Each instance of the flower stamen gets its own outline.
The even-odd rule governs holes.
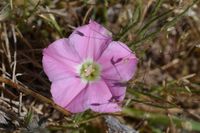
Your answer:
[[[78,73],[79,73],[81,78],[84,80],[88,81],[92,81],[98,79],[100,75],[100,71],[99,64],[96,63],[92,61],[86,61],[82,64],[81,64],[80,68]]]

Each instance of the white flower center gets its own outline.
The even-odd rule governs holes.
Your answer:
[[[96,63],[90,60],[86,60],[86,61],[82,63],[79,67],[78,74],[79,72],[80,77],[84,80],[89,81],[93,81],[99,78],[100,76],[100,68],[99,64]]]

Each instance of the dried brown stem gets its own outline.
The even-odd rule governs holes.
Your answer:
[[[19,84],[13,82],[12,80],[1,77],[0,78],[0,82],[4,83],[22,92],[27,95],[31,95],[33,97],[41,101],[51,105],[53,108],[57,110],[63,114],[67,116],[70,115],[70,112],[69,112],[65,109],[56,104],[51,100],[33,91],[29,88],[27,88]]]

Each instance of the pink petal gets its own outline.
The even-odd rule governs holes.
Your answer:
[[[85,88],[86,84],[87,83],[80,82],[82,81],[78,78],[73,77],[69,78],[66,78],[61,80],[55,81],[52,83],[51,88],[51,93],[53,97],[54,102],[63,107],[66,107],[80,92]],[[78,105],[73,105],[76,106]]]
[[[90,107],[93,111],[98,112],[105,112],[103,113],[107,112],[108,113],[121,111],[121,109],[117,103],[107,103],[97,106],[92,106]]]
[[[99,24],[93,21],[89,21],[91,22],[87,25],[86,25],[76,28],[76,30],[70,35],[69,40],[70,44],[74,46],[76,50],[83,59],[85,59],[89,58],[95,60],[99,58],[102,53],[111,41],[111,35],[109,35],[109,31],[107,30]]]
[[[101,64],[102,73],[102,77],[106,78],[107,79],[115,80],[126,81],[130,80],[133,76],[135,72],[137,64],[137,59],[136,57],[126,45],[120,42],[114,41],[112,42],[111,42],[98,61],[99,64]]]
[[[73,74],[73,76],[76,71],[75,65],[76,66],[80,63],[80,59],[73,49],[68,43],[68,39],[64,38],[65,39],[60,39],[54,42],[47,47],[49,48],[45,48],[43,51],[43,57],[42,61],[44,70],[48,77],[50,81],[58,80],[59,79],[68,77],[72,74]]]
[[[86,91],[87,91],[87,102],[89,105],[93,104],[97,104],[95,103],[99,104],[109,102],[110,98],[111,100],[112,95],[108,87],[104,81],[100,80],[92,82],[91,82],[88,87]]]
[[[77,113],[82,112],[88,109],[89,109],[89,107],[87,103],[86,104],[87,98],[85,88],[86,90],[87,86],[72,100],[72,101],[66,106],[65,107],[67,110],[73,113]]]
[[[115,101],[119,101],[117,102],[122,101],[123,101],[124,97],[125,99],[126,89],[126,84],[118,82],[119,81],[105,80],[105,82],[109,88],[112,94],[113,99],[112,97],[112,99]]]
[[[112,92],[110,86],[103,81],[99,81],[99,82],[92,84],[89,86],[91,88],[88,88],[88,92],[90,93],[90,99],[88,99],[90,107],[90,109],[91,109],[96,112],[114,112],[121,111],[121,109],[117,103],[115,102],[117,101],[111,101],[113,97],[113,94],[117,94]],[[120,89],[119,87],[118,89]]]
[[[91,109],[94,111],[99,112],[115,112],[120,110],[120,109],[116,103],[112,103],[112,105],[109,100],[112,98],[112,95],[108,87],[105,83],[104,81],[100,80],[98,81],[96,81],[89,83],[87,87],[76,97],[75,96],[74,100],[65,108],[74,113],[85,111],[85,110],[90,108]]]

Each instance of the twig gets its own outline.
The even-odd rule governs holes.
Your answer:
[[[143,12],[141,19],[141,23],[142,22],[144,21],[146,14],[147,16],[148,10],[152,4],[153,4],[154,0],[149,0],[146,4],[146,5]]]
[[[0,82],[4,83],[24,93],[27,95],[30,95],[39,100],[48,104],[49,104],[55,109],[67,116],[71,114],[70,112],[69,112],[65,109],[56,104],[51,100],[33,91],[29,88],[24,87],[21,85],[13,82],[12,80],[1,77],[0,78]]]
[[[88,123],[100,117],[109,116],[122,116],[123,115],[122,112],[118,112],[114,113],[99,113],[93,116],[91,116],[91,117],[81,121],[75,123],[64,125],[57,125],[59,126],[52,125],[48,125],[48,129],[51,130],[58,130],[65,129],[71,127],[76,127],[81,125],[84,124]]]
[[[65,17],[69,16],[66,14],[68,13],[63,10],[53,10],[51,9],[47,10],[43,8],[41,8],[38,14],[52,14],[64,17]]]
[[[93,10],[94,6],[91,6],[86,13],[83,19],[83,23],[81,24],[85,24],[88,17],[92,10]]]

